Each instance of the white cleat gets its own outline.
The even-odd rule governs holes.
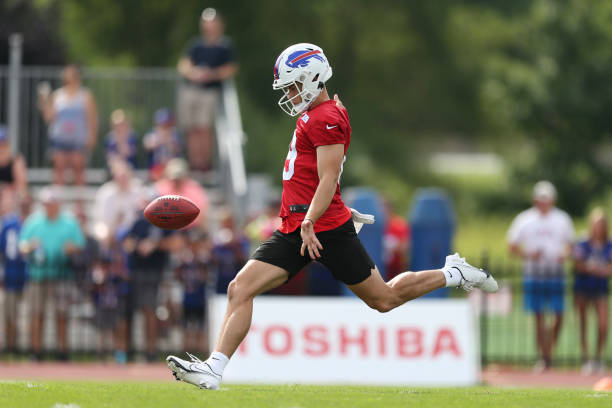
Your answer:
[[[167,363],[177,381],[183,381],[195,385],[201,389],[216,390],[219,388],[222,377],[214,372],[206,362],[203,362],[198,358],[187,352],[192,361],[187,361],[171,355],[166,358]]]
[[[465,261],[465,258],[461,258],[458,253],[446,257],[446,261],[444,269],[452,273],[458,273],[462,276],[458,287],[459,287],[469,292],[475,288],[479,288],[486,292],[496,292],[498,289],[498,284],[489,272],[472,266]]]

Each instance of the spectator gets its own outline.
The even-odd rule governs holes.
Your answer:
[[[63,86],[52,93],[48,84],[39,87],[39,107],[45,120],[49,125],[49,149],[51,153],[54,170],[54,184],[65,185],[65,169],[72,168],[74,180],[75,185],[85,185],[84,170],[88,153],[94,149],[96,143],[98,128],[98,117],[95,99],[90,91],[82,86],[80,69],[75,64],[70,64],[62,70]]]
[[[130,123],[124,111],[119,109],[112,112],[110,119],[112,130],[108,133],[105,148],[106,162],[110,163],[118,159],[130,164],[133,169],[137,168],[137,155],[138,145],[137,136]]]
[[[140,210],[139,214],[122,244],[129,257],[128,261],[133,299],[134,311],[143,311],[145,319],[146,347],[146,357],[148,361],[154,361],[156,357],[157,329],[157,319],[155,313],[157,303],[159,287],[168,261],[168,241],[169,231],[159,229],[147,221]]]
[[[386,275],[386,279],[389,280],[408,269],[408,253],[410,234],[410,228],[405,218],[394,213],[390,203],[385,201],[387,223],[385,229],[383,241]]]
[[[30,201],[28,197],[23,197],[19,204],[19,210],[17,204],[16,195],[12,189],[5,187],[2,191],[2,208],[3,212],[2,227],[0,234],[0,252],[3,263],[3,284],[5,291],[5,302],[4,307],[6,331],[6,348],[9,353],[16,350],[18,308],[22,302],[25,283],[27,278],[25,261],[19,252],[19,235],[23,221],[30,213]]]
[[[227,288],[230,282],[245,264],[248,258],[249,252],[249,242],[246,236],[235,226],[234,217],[229,208],[222,208],[219,212],[219,228],[213,238],[212,260],[216,273],[216,293],[227,293]]]
[[[206,303],[206,287],[207,275],[210,262],[210,247],[204,235],[182,234],[183,250],[178,254],[179,262],[176,272],[177,276],[183,287],[183,300],[182,304],[183,314],[182,320],[184,331],[184,348],[204,352],[208,351],[205,329]]]
[[[42,348],[43,312],[50,309],[55,312],[59,358],[63,360],[67,359],[67,317],[68,307],[74,299],[76,290],[73,276],[68,264],[68,258],[84,246],[84,237],[77,221],[71,214],[60,212],[60,205],[58,195],[50,186],[41,191],[40,200],[44,207],[44,211],[32,214],[26,220],[20,232],[19,243],[20,252],[27,258],[29,282],[26,291],[26,299],[32,310],[31,345],[36,358],[40,358]]]
[[[91,292],[95,309],[95,324],[98,331],[98,349],[101,356],[105,355],[107,350],[106,345],[109,336],[111,340],[111,346],[114,350],[114,358],[117,363],[124,365],[127,361],[127,323],[126,318],[127,306],[128,278],[122,255],[117,259],[118,251],[111,250],[106,252],[96,266],[90,269]]]
[[[547,370],[551,365],[552,351],[557,341],[562,323],[564,307],[564,263],[570,254],[573,237],[573,225],[569,216],[563,211],[555,207],[556,189],[550,182],[540,181],[535,185],[533,195],[533,207],[519,214],[512,223],[507,236],[510,252],[523,260],[523,279],[525,308],[535,314],[538,353],[541,358],[536,365],[536,371]],[[545,319],[547,310],[554,312],[554,321],[552,326],[548,326]]]
[[[102,239],[107,245],[116,239],[117,234],[124,232],[132,226],[142,205],[144,190],[142,183],[139,179],[133,177],[131,168],[126,162],[119,160],[115,160],[110,163],[112,180],[102,185],[95,194],[93,215],[96,225],[98,239]]]
[[[18,193],[18,197],[25,197],[27,194],[27,170],[25,160],[21,154],[14,154],[11,151],[8,136],[8,129],[4,126],[0,124],[0,183],[6,184],[10,186]]]
[[[73,253],[69,258],[69,263],[73,273],[75,282],[80,294],[85,293],[89,283],[89,277],[93,268],[99,267],[100,257],[100,246],[97,240],[93,235],[89,233],[88,224],[88,219],[85,207],[82,202],[75,205],[75,215],[84,237],[84,243],[83,247]]]
[[[167,163],[164,172],[165,177],[156,183],[155,188],[160,195],[181,195],[193,201],[200,210],[198,217],[186,228],[198,227],[205,230],[206,215],[208,211],[208,197],[204,188],[196,181],[189,177],[189,172],[187,162],[181,158],[174,158]]]
[[[182,149],[180,138],[174,124],[174,119],[170,111],[166,107],[156,111],[154,117],[154,129],[144,136],[143,143],[148,155],[148,166],[150,178],[155,181],[160,178],[167,163],[173,158],[178,157]]]
[[[273,234],[275,230],[279,228],[281,224],[281,219],[279,215],[281,203],[277,198],[268,204],[264,212],[263,212],[249,222],[245,228],[245,231],[250,240],[253,247],[257,247],[261,243],[269,238]]]
[[[609,293],[608,280],[612,273],[612,243],[608,238],[608,221],[602,209],[596,208],[591,212],[588,238],[577,243],[574,249],[575,271],[574,291],[575,303],[579,315],[581,348],[583,360],[582,373],[587,374],[606,371],[602,357],[602,353],[606,343],[608,326],[608,297]],[[597,348],[593,360],[588,360],[587,331],[587,309],[589,305],[593,306],[596,312],[598,325],[598,335]]]
[[[178,72],[185,79],[179,91],[179,122],[181,129],[187,133],[188,158],[192,169],[205,171],[211,168],[213,123],[219,101],[222,82],[234,76],[237,70],[233,49],[228,38],[224,36],[224,23],[220,15],[212,8],[207,8],[201,13],[200,24],[201,36],[192,40],[186,47],[186,51],[178,63]]]

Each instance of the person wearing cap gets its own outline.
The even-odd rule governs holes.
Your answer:
[[[205,8],[200,17],[200,24],[201,36],[194,38],[188,43],[184,52],[178,63],[178,71],[183,80],[179,90],[178,112],[180,129],[187,134],[188,157],[190,165],[194,169],[206,171],[211,167],[213,124],[219,99],[222,82],[234,76],[237,71],[237,66],[234,51],[229,40],[224,34],[224,23],[219,13],[214,8]]]
[[[106,161],[109,163],[113,160],[120,159],[130,164],[133,168],[137,168],[137,157],[138,145],[137,136],[125,112],[121,109],[117,109],[110,115],[111,130],[107,135],[105,146]]]
[[[6,349],[9,353],[16,351],[19,306],[22,302],[24,297],[24,290],[27,279],[27,271],[24,257],[19,252],[18,243],[19,233],[25,219],[30,214],[31,201],[29,196],[19,197],[11,188],[3,188],[0,197],[0,205],[3,214],[0,227],[0,255],[2,260],[3,276],[1,285],[4,290],[4,315],[6,339]]]
[[[19,250],[25,257],[27,262],[29,283],[26,289],[26,301],[29,305],[31,312],[31,347],[35,357],[39,360],[42,350],[42,340],[44,311],[50,309],[54,311],[57,328],[57,347],[60,359],[67,359],[67,321],[69,304],[75,300],[76,290],[73,273],[69,266],[69,257],[83,247],[86,242],[78,222],[72,214],[60,211],[60,203],[58,193],[51,187],[45,187],[40,193],[39,199],[43,205],[44,210],[32,214],[25,221],[19,236]]]
[[[156,361],[157,355],[158,323],[156,312],[158,301],[159,288],[169,262],[169,252],[172,246],[174,232],[156,227],[145,218],[143,210],[153,197],[147,194],[150,190],[145,192],[140,209],[134,222],[122,236],[122,247],[126,254],[129,273],[130,293],[131,299],[129,313],[141,312],[144,319],[146,361],[151,362]]]
[[[112,179],[99,187],[95,194],[92,217],[95,227],[99,233],[98,238],[105,244],[109,245],[116,241],[117,235],[129,229],[136,219],[143,199],[144,189],[141,180],[133,176],[132,167],[126,162],[119,159],[114,159],[109,164]]]
[[[533,206],[522,212],[513,220],[507,235],[510,253],[522,259],[524,302],[525,309],[535,315],[537,343],[537,351],[540,358],[536,365],[536,371],[548,370],[552,361],[552,352],[558,339],[563,319],[564,305],[564,264],[571,254],[574,232],[572,220],[567,213],[554,206],[557,196],[555,187],[549,181],[541,181],[535,184],[533,192]],[[554,315],[552,325],[546,323],[547,311]]]
[[[182,144],[174,123],[174,118],[171,111],[166,108],[161,108],[156,111],[154,115],[154,128],[143,137],[143,144],[148,154],[148,166],[150,178],[154,181],[158,180],[162,175],[167,162],[173,158],[178,157],[182,150]]]
[[[16,193],[17,191],[19,197],[25,197],[27,194],[27,169],[25,160],[21,154],[14,154],[11,150],[8,137],[8,130],[6,126],[0,124],[0,183],[11,187]]]
[[[187,198],[194,202],[200,210],[198,217],[185,228],[191,228],[198,227],[205,230],[206,216],[208,212],[208,196],[205,189],[195,180],[189,177],[188,162],[182,158],[174,158],[167,163],[164,172],[164,177],[155,183],[155,188],[160,195],[179,195]]]

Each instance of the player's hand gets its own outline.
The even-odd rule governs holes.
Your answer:
[[[64,246],[64,251],[66,255],[71,255],[76,253],[80,251],[80,250],[74,243],[70,242],[66,242]]]
[[[194,73],[191,79],[195,82],[202,83],[206,83],[210,82],[214,80],[214,73],[212,69],[201,67],[194,67]]]
[[[300,253],[303,257],[305,254],[305,249],[308,249],[308,253],[311,259],[315,260],[321,257],[319,250],[324,249],[315,234],[314,229],[314,223],[309,219],[302,221],[300,234],[302,239],[302,243]]]
[[[342,102],[339,98],[337,94],[334,94],[334,101],[336,102],[336,106],[340,107],[341,108],[346,109]]]

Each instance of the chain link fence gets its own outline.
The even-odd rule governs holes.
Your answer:
[[[93,168],[104,168],[103,148],[105,136],[110,130],[110,115],[113,110],[120,108],[126,111],[137,134],[141,137],[153,127],[153,114],[158,108],[166,107],[175,112],[178,76],[174,68],[88,68],[83,70],[83,85],[91,90],[96,100],[100,122],[97,146],[90,159],[89,166]],[[47,151],[47,127],[37,106],[38,88],[43,83],[49,83],[54,90],[61,86],[61,67],[33,66],[23,66],[20,70],[19,135],[18,147],[30,168],[40,168],[51,167]],[[9,67],[0,65],[0,104],[0,123],[6,124],[8,112],[4,104],[8,99]],[[139,164],[144,165],[144,157],[139,157]]]

